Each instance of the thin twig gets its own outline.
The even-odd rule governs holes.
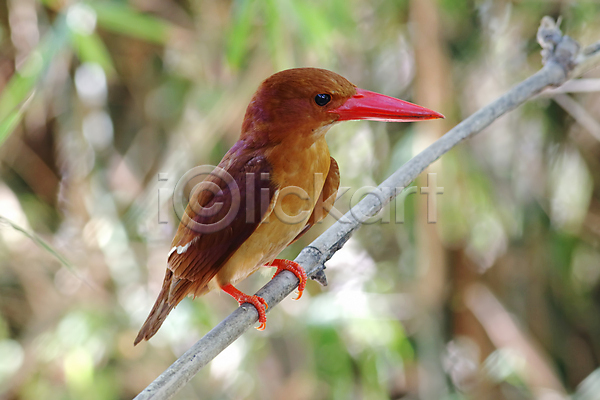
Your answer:
[[[557,94],[566,93],[581,93],[600,92],[600,78],[590,78],[588,79],[573,79],[566,82],[558,88],[548,89],[544,90],[539,96],[549,97],[553,96]]]
[[[371,195],[367,196],[344,216],[301,252],[295,261],[305,268],[309,277],[321,273],[325,263],[349,238],[353,231],[359,227],[361,222],[376,214],[400,192],[397,188],[406,187],[428,166],[463,140],[481,131],[502,115],[514,109],[549,86],[559,86],[568,79],[578,76],[570,72],[577,67],[576,57],[580,56],[578,43],[563,35],[551,19],[544,17],[538,38],[544,49],[544,67],[532,76],[523,81],[499,98],[467,118],[422,152],[405,164],[380,185]],[[195,344],[134,399],[168,399],[185,385],[197,372],[256,322],[259,317],[254,307],[245,303],[226,318]],[[292,273],[285,270],[256,293],[269,303],[269,312],[297,287],[298,281]],[[583,59],[589,69],[588,57],[596,57],[597,52],[590,51],[590,56]]]
[[[552,98],[566,111],[598,141],[600,141],[600,123],[591,115],[587,112],[585,108],[569,95],[562,93],[564,94],[558,94]]]
[[[596,67],[600,61],[600,41],[599,41],[585,47],[577,56],[575,60],[576,66],[572,72],[572,76],[575,77],[580,76],[591,69]]]
[[[528,374],[523,374],[523,378],[533,393],[535,399],[551,398],[543,395],[549,392],[555,394],[555,399],[567,399],[567,394],[557,375],[556,371],[552,369],[545,353],[534,339],[528,336],[501,303],[493,294],[488,287],[482,284],[473,284],[467,288],[465,296],[465,304],[482,326],[496,349],[513,349],[523,357],[528,367]]]

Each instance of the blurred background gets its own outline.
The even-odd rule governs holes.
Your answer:
[[[585,45],[600,40],[600,5],[597,1],[485,0],[265,1],[169,0],[130,1],[1,0],[0,15],[0,399],[127,399],[135,396],[198,339],[238,306],[229,296],[213,292],[200,299],[182,301],[150,343],[131,345],[159,290],[171,241],[177,224],[170,197],[179,178],[192,166],[217,163],[237,138],[246,106],[261,80],[285,67],[314,66],[333,70],[363,88],[410,100],[447,115],[445,120],[413,124],[358,122],[340,124],[328,134],[331,152],[340,164],[342,185],[353,189],[336,206],[344,211],[359,198],[358,188],[378,183],[447,130],[542,66],[535,34],[542,16],[562,17],[562,30]],[[600,400],[600,69],[563,89],[547,92],[499,120],[475,138],[461,144],[429,168],[445,191],[437,197],[437,224],[427,224],[427,196],[415,192],[385,214],[392,217],[363,226],[327,265],[328,288],[311,281],[301,302],[288,299],[270,313],[266,332],[250,330],[201,371],[175,399],[561,399]],[[329,217],[281,255],[292,258],[334,221]],[[238,285],[252,294],[269,279],[273,271],[265,269]],[[412,186],[427,186],[425,173]]]

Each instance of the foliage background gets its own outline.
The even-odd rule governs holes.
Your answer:
[[[236,139],[246,105],[261,80],[280,69],[312,65],[335,70],[361,87],[414,101],[445,114],[446,120],[420,124],[346,123],[334,128],[328,137],[332,153],[341,166],[342,185],[353,189],[338,205],[345,209],[357,188],[376,184],[447,129],[541,67],[535,34],[542,15],[563,16],[562,30],[585,45],[600,39],[600,5],[593,1],[488,0],[264,1],[169,0],[131,1],[2,0],[0,8],[0,399],[124,399],[133,397],[236,306],[234,300],[216,293],[178,305],[154,339],[135,348],[131,344],[158,291],[176,224],[169,195],[181,175],[194,165],[216,164]],[[284,301],[270,316],[266,332],[248,332],[196,376],[176,398],[231,399],[519,399],[600,398],[600,73],[591,71],[577,93],[544,94],[496,122],[476,138],[462,144],[431,167],[445,193],[438,197],[438,224],[427,224],[425,195],[406,196],[404,223],[376,223],[364,226],[327,266],[330,284],[326,289],[311,281],[301,302]],[[330,218],[282,254],[291,258],[332,222]],[[271,276],[266,270],[241,283],[241,289],[253,293]],[[403,216],[392,212],[391,222]]]

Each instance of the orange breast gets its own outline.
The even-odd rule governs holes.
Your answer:
[[[325,140],[322,135],[313,145],[304,147],[300,145],[293,151],[284,147],[274,150],[270,155],[269,159],[274,167],[272,178],[279,188],[270,205],[270,210],[256,230],[233,255],[209,284],[210,289],[230,283],[234,284],[243,279],[255,271],[261,266],[271,262],[300,232],[304,227],[312,212],[323,187],[324,180],[329,171],[330,163],[330,154]]]

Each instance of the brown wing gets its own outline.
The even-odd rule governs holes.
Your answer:
[[[290,244],[296,241],[302,236],[315,224],[327,217],[335,201],[340,182],[339,168],[336,160],[332,157],[330,157],[330,166],[328,174],[325,180],[323,188],[312,214],[303,229],[294,239]]]
[[[204,293],[208,283],[241,245],[256,229],[264,217],[271,211],[270,204],[277,190],[270,178],[272,167],[263,155],[249,151],[243,147],[243,142],[238,142],[225,156],[217,169],[195,188],[172,243],[173,247],[168,258],[168,267],[161,291],[149,316],[140,331],[134,343],[150,338],[155,334],[170,311],[189,293],[197,295]]]
[[[191,199],[172,244],[173,248],[168,260],[168,267],[173,273],[175,279],[193,282],[195,288],[200,289],[211,280],[225,263],[258,226],[268,210],[276,189],[270,179],[272,167],[263,155],[252,154],[234,158],[235,147],[218,166],[224,169],[212,174],[198,186]],[[186,295],[183,284],[173,287],[169,296],[170,300],[178,301]]]

